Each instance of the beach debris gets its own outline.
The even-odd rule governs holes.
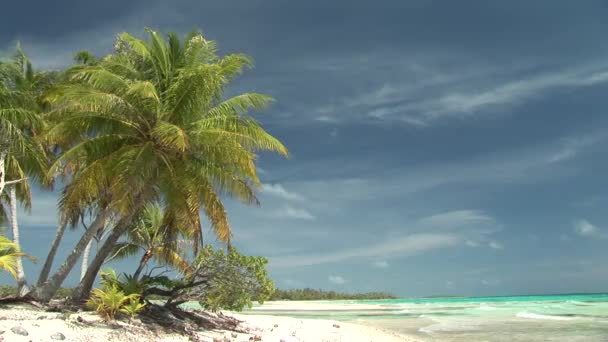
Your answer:
[[[231,342],[232,340],[227,336],[225,336],[222,341],[225,342]]]
[[[333,324],[332,327],[336,328],[340,328],[340,325],[338,324]]]
[[[274,324],[274,328],[277,328],[278,326],[278,324]]]
[[[61,334],[63,333],[58,332],[56,333],[51,335],[50,338],[54,340],[64,340],[66,339],[65,335]]]
[[[262,337],[259,335],[253,335],[255,336],[251,336],[249,339],[249,341],[262,341]]]
[[[29,334],[27,330],[20,326],[14,326],[16,327],[12,327],[11,330],[14,334],[25,336],[28,336]]]
[[[237,338],[238,336],[238,334],[234,332],[232,332],[231,335],[232,338]]]
[[[213,342],[223,342],[223,341],[222,339],[218,337],[214,337],[213,340]]]
[[[79,317],[78,315],[77,320],[79,323],[83,323],[84,321],[84,320],[80,315]]]
[[[39,316],[38,315],[37,320],[45,320],[47,317],[43,315]]]

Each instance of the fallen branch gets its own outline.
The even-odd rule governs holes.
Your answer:
[[[35,298],[28,295],[24,296],[15,296],[12,295],[0,298],[0,304],[28,304],[40,309],[44,307],[44,305],[37,301]]]

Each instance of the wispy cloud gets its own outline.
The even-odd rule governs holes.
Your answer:
[[[270,213],[270,217],[285,219],[308,220],[314,220],[317,218],[311,213],[305,209],[299,208],[295,208],[289,205],[284,206],[284,207],[277,209]]]
[[[577,235],[588,238],[608,238],[608,234],[607,234],[591,223],[585,219],[581,219],[574,222],[574,231]]]
[[[284,199],[291,200],[303,200],[302,196],[294,192],[289,191],[284,188],[282,184],[277,183],[275,184],[263,184],[262,192],[270,195]]]
[[[504,246],[500,243],[496,241],[490,241],[488,245],[489,245],[489,247],[493,249],[500,250],[504,249]]]
[[[541,145],[482,155],[471,158],[465,158],[454,162],[422,163],[405,168],[393,169],[386,173],[378,172],[373,164],[358,164],[351,162],[351,166],[360,169],[359,173],[366,176],[357,178],[335,177],[326,179],[300,180],[289,185],[308,200],[307,207],[319,212],[332,210],[341,205],[355,201],[377,200],[397,197],[402,198],[441,187],[457,184],[468,184],[476,186],[496,185],[516,183],[541,182],[568,176],[577,171],[563,163],[584,153],[591,153],[600,147],[600,143],[606,141],[607,135],[603,130],[598,132],[580,133],[548,141]],[[311,170],[317,169],[338,170],[344,161],[331,159],[308,164],[300,164],[297,168]],[[480,213],[465,212],[457,212],[450,214],[473,218]],[[561,153],[565,148],[574,151],[567,157],[554,158]],[[443,217],[432,217],[427,220],[441,220]],[[333,203],[328,208],[327,203]]]
[[[475,215],[464,215],[459,211],[435,215],[412,222],[406,229],[412,233],[392,237],[386,240],[359,246],[348,247],[328,253],[316,253],[297,255],[284,255],[271,258],[271,267],[290,267],[315,265],[340,262],[360,258],[384,258],[410,256],[423,253],[432,250],[465,246],[467,241],[485,241],[489,235],[500,229],[497,223],[489,217],[475,211],[465,211],[472,213],[479,213]],[[448,220],[448,216],[452,218],[452,221]]]
[[[388,262],[384,260],[380,260],[373,263],[372,265],[377,268],[388,268],[390,266]]]
[[[553,163],[560,162],[575,158],[580,152],[584,149],[597,143],[605,139],[607,134],[604,132],[596,132],[578,136],[572,137],[565,139],[561,145],[560,149],[554,152],[553,154],[549,156],[548,161],[549,163]]]
[[[444,118],[464,118],[501,111],[520,105],[557,89],[586,87],[608,82],[608,67],[604,64],[590,64],[559,68],[542,72],[527,72],[521,67],[510,70],[495,66],[481,68],[475,71],[460,66],[467,71],[447,73],[432,65],[407,72],[405,79],[410,79],[414,76],[430,75],[429,79],[421,82],[395,83],[382,83],[376,88],[345,97],[342,101],[336,101],[318,108],[316,112],[326,121],[370,119],[384,121],[399,121],[418,126],[425,126]]]
[[[330,282],[334,284],[341,285],[346,283],[346,280],[341,276],[335,275],[331,275],[327,277],[329,281]]]

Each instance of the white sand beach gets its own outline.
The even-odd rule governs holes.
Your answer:
[[[70,341],[113,341],[117,342],[138,341],[156,341],[179,342],[189,341],[188,337],[164,331],[161,327],[152,328],[137,321],[131,323],[121,322],[105,323],[97,316],[88,312],[83,312],[68,314],[46,312],[25,306],[12,306],[0,309],[0,341],[17,342],[65,340]],[[366,326],[328,320],[300,319],[278,316],[230,314],[243,322],[240,327],[250,333],[237,333],[229,331],[201,331],[197,333],[202,341],[240,342],[245,341],[279,341],[350,342],[395,342],[399,341],[416,342],[414,338],[403,336]]]

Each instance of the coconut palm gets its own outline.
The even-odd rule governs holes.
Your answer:
[[[14,243],[20,245],[20,238],[17,213],[17,201],[21,202],[29,211],[31,207],[31,190],[28,178],[41,179],[46,172],[46,155],[41,143],[35,137],[43,127],[43,122],[40,115],[44,106],[42,99],[42,94],[52,83],[55,77],[55,73],[41,72],[36,72],[18,44],[16,53],[11,62],[0,63],[0,133],[7,133],[7,139],[0,143],[2,147],[0,152],[2,156],[0,172],[13,180],[8,182],[4,182],[4,186],[9,185],[10,221]],[[24,270],[20,257],[16,261],[17,281],[20,295],[28,291]]]
[[[137,281],[140,277],[142,272],[149,262],[154,261],[157,265],[169,266],[185,274],[190,269],[189,264],[185,258],[180,252],[179,227],[170,227],[165,224],[163,211],[159,204],[148,204],[142,211],[140,215],[133,221],[126,234],[126,241],[117,243],[114,247],[112,254],[113,258],[124,258],[137,255],[143,253],[137,268],[132,277]]]
[[[63,119],[49,131],[49,139],[71,142],[71,147],[60,156],[50,170],[56,172],[71,161],[82,165],[71,177],[71,184],[65,189],[60,206],[62,211],[69,212],[75,207],[81,208],[83,202],[92,203],[101,198],[106,202],[99,206],[101,217],[114,217],[114,227],[90,265],[76,292],[86,298],[100,268],[112,251],[117,241],[128,229],[132,220],[148,202],[162,201],[165,211],[165,225],[183,228],[196,250],[200,244],[202,233],[200,211],[205,213],[213,230],[221,241],[227,241],[232,234],[220,195],[227,194],[247,203],[258,204],[254,189],[260,185],[255,166],[256,152],[265,150],[287,155],[286,148],[246,114],[249,110],[260,110],[268,105],[272,99],[262,94],[246,93],[227,99],[223,98],[224,88],[252,61],[244,55],[234,54],[221,58],[217,56],[214,43],[206,40],[198,33],[191,34],[182,43],[176,34],[169,34],[167,41],[157,32],[148,29],[149,41],[144,41],[123,32],[117,40],[114,54],[106,57],[93,66],[77,66],[70,70],[70,82],[57,89],[52,98],[56,106],[53,114]],[[98,228],[93,223],[77,244],[63,267],[37,290],[39,299],[48,300],[64,279]]]
[[[38,277],[37,286],[41,285],[47,281],[55,256],[65,231],[68,226],[73,229],[78,226],[78,218],[84,227],[87,228],[83,222],[85,213],[75,211],[77,212],[72,212],[70,219],[71,225],[64,221],[59,225],[42,268]],[[92,65],[96,64],[98,60],[91,52],[84,50],[77,52],[74,56],[74,62],[84,65]],[[81,278],[83,277],[88,265],[88,260],[93,241],[91,240],[86,247],[82,259],[81,274]],[[70,147],[68,146],[61,146],[55,141],[53,142],[58,145],[54,147],[60,150]],[[66,168],[65,172],[68,173],[77,166],[73,165]],[[95,238],[98,242],[102,233],[100,230]]]

